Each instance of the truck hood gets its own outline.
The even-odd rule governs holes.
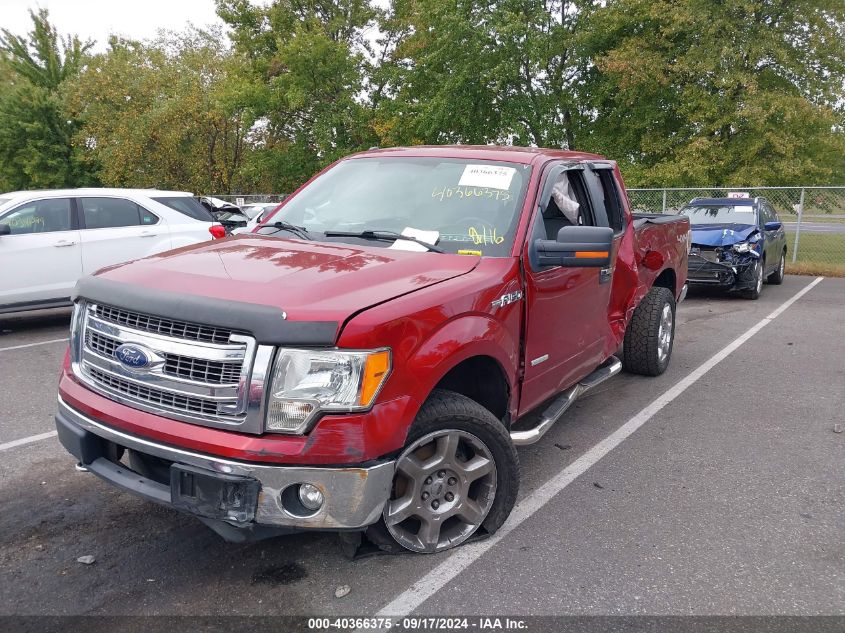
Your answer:
[[[723,246],[729,246],[746,241],[748,238],[758,230],[755,225],[739,224],[694,224],[690,226],[691,236],[691,244],[698,246],[712,247]]]
[[[470,272],[481,260],[476,257],[344,244],[284,239],[249,234],[187,247],[101,271],[96,277],[149,290],[268,306],[284,311],[289,321],[332,321],[341,324],[353,314],[391,299]]]

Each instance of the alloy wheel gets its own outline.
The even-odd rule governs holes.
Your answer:
[[[479,438],[465,431],[447,429],[428,434],[412,443],[398,458],[391,495],[383,511],[384,522],[392,537],[402,546],[415,552],[432,553],[453,547],[463,542],[475,532],[487,516],[494,501],[496,490],[496,465],[491,451]]]
[[[672,341],[673,327],[673,316],[671,307],[667,302],[663,307],[659,324],[658,337],[658,360],[662,364],[668,355],[669,355]]]

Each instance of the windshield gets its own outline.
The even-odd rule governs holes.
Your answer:
[[[316,179],[265,221],[270,223],[281,220],[306,228],[316,239],[351,241],[358,238],[325,238],[322,233],[334,231],[359,232],[368,230],[402,232],[417,231],[411,235],[423,235],[445,252],[491,256],[506,256],[510,254],[520,210],[530,174],[530,166],[512,163],[444,158],[382,158],[374,157],[343,161]],[[411,242],[393,244],[389,241],[367,243],[373,246],[404,248]],[[269,235],[277,229],[267,225],[258,231]]]
[[[756,224],[756,215],[753,207],[749,205],[726,205],[724,206],[689,206],[682,209],[680,213],[689,217],[691,225],[700,224],[737,224],[752,225]]]

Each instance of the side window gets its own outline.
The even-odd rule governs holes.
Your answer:
[[[109,228],[141,225],[140,207],[135,203],[126,199],[112,198],[80,198],[85,228],[90,229]]]
[[[600,169],[595,171],[599,178],[600,183],[609,224],[616,234],[624,231],[624,214],[617,184],[612,172],[610,169]]]
[[[767,203],[767,214],[768,212],[767,222],[780,221],[779,217],[778,217],[777,213],[771,203]]]
[[[72,219],[71,200],[66,198],[55,198],[28,202],[23,204],[0,218],[0,223],[9,225],[12,235],[67,231],[72,229]]]
[[[158,224],[159,220],[158,216],[147,210],[139,206],[140,217],[142,225],[153,225]]]
[[[544,227],[539,233],[545,233],[545,239],[555,240],[560,229],[566,226],[595,225],[594,215],[581,170],[565,170],[551,177],[555,180],[544,194],[545,200],[540,218]]]

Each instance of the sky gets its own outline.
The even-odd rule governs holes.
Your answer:
[[[56,26],[61,35],[76,34],[82,39],[92,39],[96,41],[95,52],[105,50],[109,35],[115,34],[134,39],[145,39],[154,37],[159,29],[180,30],[190,23],[203,27],[222,23],[216,15],[214,0],[0,0],[0,27],[21,35],[29,32],[31,28],[29,9],[45,8],[49,10],[51,22]]]

